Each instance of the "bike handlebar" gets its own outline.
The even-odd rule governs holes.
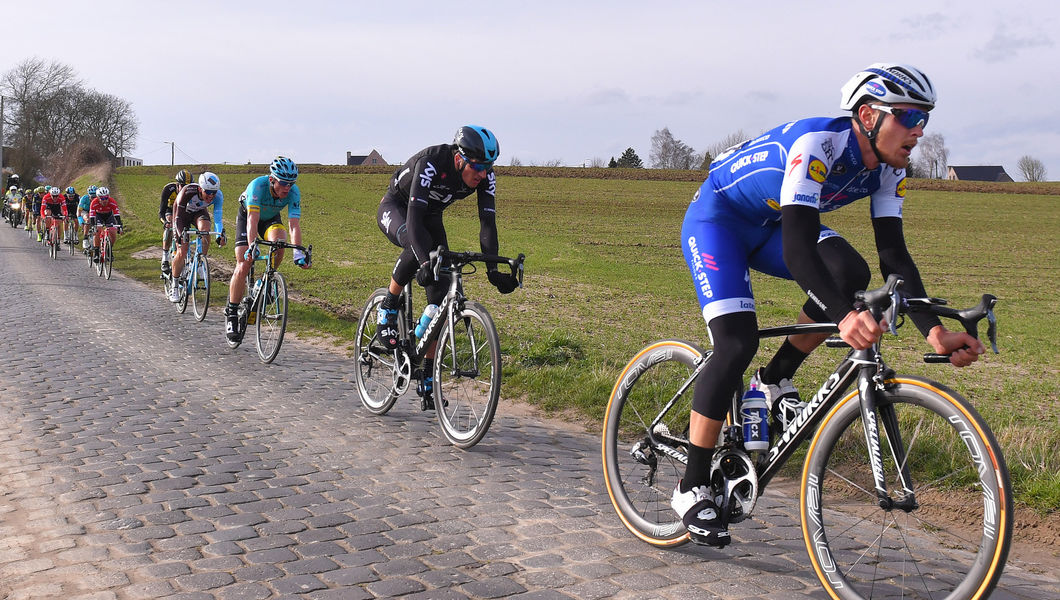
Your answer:
[[[459,270],[462,266],[476,262],[480,262],[497,265],[504,264],[510,268],[512,276],[516,278],[520,289],[523,285],[525,255],[521,253],[515,258],[476,252],[451,252],[443,246],[439,246],[438,248],[430,252],[430,258],[434,275],[436,280],[443,269],[452,270]]]
[[[300,250],[306,253],[306,263],[311,264],[313,244],[305,246],[289,243],[285,241],[272,241],[261,239],[254,241],[254,244],[269,246],[275,249],[288,248]],[[265,257],[259,252],[255,259],[256,260],[265,260]]]
[[[882,287],[872,290],[857,292],[856,299],[864,304],[877,320],[886,316],[891,333],[896,333],[898,317],[907,313],[926,312],[945,318],[957,320],[969,335],[979,339],[978,323],[985,317],[988,322],[987,335],[994,353],[999,353],[997,342],[997,321],[993,309],[997,302],[997,297],[991,294],[983,294],[978,305],[964,309],[956,309],[946,306],[947,300],[932,297],[920,298],[906,297],[897,290],[904,281],[898,274],[891,274]],[[950,356],[946,354],[926,353],[923,361],[931,363],[949,362]]]

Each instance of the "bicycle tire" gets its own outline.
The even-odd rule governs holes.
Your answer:
[[[195,263],[191,273],[192,279],[191,283],[193,312],[197,321],[201,322],[205,319],[209,305],[210,295],[210,283],[209,264],[206,256],[199,256]]]
[[[288,317],[288,302],[286,282],[283,274],[277,271],[270,274],[265,281],[264,289],[260,295],[256,326],[256,344],[259,357],[263,363],[271,363],[277,356],[283,341]]]
[[[874,488],[858,394],[853,391],[829,411],[811,440],[803,470],[800,506],[804,538],[814,571],[832,598],[847,599],[879,597],[977,599],[988,597],[1002,574],[1011,541],[1013,510],[1008,468],[992,432],[968,401],[943,385],[919,377],[902,377],[889,380],[887,390],[878,393],[878,413],[893,409],[907,454],[905,461],[915,488],[917,506],[911,511],[880,509]],[[891,498],[903,497],[887,435],[887,420],[881,417],[880,441]]]
[[[673,456],[653,451],[649,445],[639,444],[647,439],[650,425],[696,369],[696,362],[705,355],[704,351],[693,343],[681,340],[662,340],[647,346],[631,359],[618,378],[607,403],[602,440],[602,455],[605,483],[610,499],[624,526],[638,538],[656,547],[676,547],[689,541],[689,535],[681,520],[670,506],[673,491],[684,474],[685,464]],[[664,428],[673,435],[687,435],[692,404],[692,386],[688,386],[655,429]],[[631,452],[639,446],[640,460]],[[679,453],[687,453],[686,448],[674,448]]]
[[[443,323],[439,335],[434,367],[434,403],[441,428],[447,440],[461,449],[467,449],[478,443],[486,434],[493,420],[499,400],[502,375],[499,337],[493,320],[484,306],[474,302],[465,302],[452,327],[448,320]]]
[[[114,254],[113,249],[113,244],[108,238],[104,241],[106,249],[105,255],[101,260],[101,264],[104,276],[107,280],[111,279],[113,267]]]
[[[102,277],[104,268],[104,261],[107,244],[107,237],[105,232],[101,237],[99,248],[98,262],[95,263],[95,269],[98,276]]]
[[[186,262],[183,269],[185,278],[181,279],[174,278],[175,280],[173,285],[177,286],[178,298],[175,307],[178,313],[181,314],[185,313],[189,302],[188,286],[189,282],[188,278],[192,275],[189,272],[190,268],[190,264]]]
[[[354,343],[354,358],[356,362],[355,381],[361,403],[371,414],[384,415],[393,407],[399,395],[395,390],[400,372],[396,352],[384,349],[377,337],[377,314],[379,306],[388,293],[387,288],[378,288],[368,299],[360,317]],[[398,323],[405,323],[402,306],[399,310]]]

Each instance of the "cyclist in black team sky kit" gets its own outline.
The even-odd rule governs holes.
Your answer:
[[[390,350],[398,347],[397,310],[402,289],[415,277],[425,287],[429,304],[440,304],[448,289],[448,277],[436,282],[429,266],[429,252],[439,246],[448,246],[441,213],[455,201],[477,192],[481,251],[486,254],[497,254],[499,248],[496,221],[495,199],[496,181],[493,165],[499,155],[499,145],[493,133],[482,127],[467,125],[458,130],[452,144],[442,144],[425,148],[413,156],[395,172],[378,210],[378,225],[390,241],[403,249],[393,270],[388,294],[380,306],[378,317],[380,341]],[[517,279],[510,274],[498,272],[495,265],[487,265],[488,280],[503,294],[512,292],[518,285]],[[424,410],[433,408],[432,378],[425,375],[419,389]],[[432,373],[433,347],[426,354],[424,373]]]

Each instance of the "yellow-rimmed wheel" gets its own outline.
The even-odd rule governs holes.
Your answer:
[[[810,443],[801,482],[801,512],[804,537],[813,568],[830,596],[839,599],[878,598],[882,597],[972,599],[987,598],[999,579],[1008,554],[1012,528],[1012,500],[1008,471],[995,438],[974,408],[956,392],[924,378],[902,377],[889,381],[886,390],[877,393],[878,404],[873,422],[866,425],[861,416],[859,397],[854,391],[828,412]],[[893,505],[881,508],[869,459],[866,427],[878,429],[886,491]]]

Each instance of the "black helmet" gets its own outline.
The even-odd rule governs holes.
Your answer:
[[[456,133],[454,143],[462,155],[469,161],[480,163],[494,163],[499,156],[499,144],[495,136],[489,130],[479,126],[467,125],[460,128]]]
[[[191,173],[183,168],[176,174],[175,179],[178,184],[182,186],[186,185],[193,179]]]

